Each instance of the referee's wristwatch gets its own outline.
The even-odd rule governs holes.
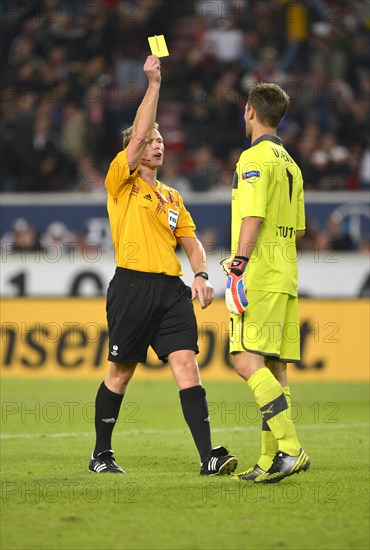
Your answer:
[[[203,271],[201,272],[199,272],[194,275],[194,278],[199,277],[197,276],[204,278],[206,280],[210,279],[209,278],[208,273]]]

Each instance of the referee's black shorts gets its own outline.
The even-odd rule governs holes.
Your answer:
[[[109,338],[109,349],[108,360],[116,363],[138,362],[145,363],[148,347],[152,346],[159,359],[165,362],[170,353],[180,350],[192,350],[199,353],[197,325],[191,295],[191,289],[178,277],[167,276],[163,274],[147,273],[117,267],[115,274],[108,287],[106,308],[107,314]]]

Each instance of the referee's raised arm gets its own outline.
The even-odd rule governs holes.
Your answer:
[[[134,170],[138,165],[144,153],[145,148],[149,140],[150,140],[156,117],[161,81],[161,70],[160,59],[150,54],[147,58],[143,68],[149,82],[146,93],[139,107],[133,124],[131,138],[127,148],[127,158],[130,170]]]

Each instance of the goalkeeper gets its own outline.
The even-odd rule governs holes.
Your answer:
[[[95,419],[96,443],[89,465],[90,471],[98,473],[125,473],[114,460],[111,445],[112,432],[117,420],[123,396],[139,362],[145,363],[149,344],[163,362],[168,361],[179,390],[182,409],[200,456],[201,474],[208,475],[227,474],[235,470],[238,460],[223,447],[212,448],[209,417],[205,391],[201,384],[196,355],[198,351],[197,325],[192,302],[198,296],[202,308],[207,308],[213,300],[213,288],[208,281],[207,266],[204,249],[195,234],[195,225],[178,192],[157,180],[157,170],[163,165],[164,143],[155,120],[161,80],[160,61],[158,57],[150,55],[143,66],[149,82],[146,93],[137,112],[133,125],[123,133],[123,151],[119,152],[111,164],[105,182],[108,193],[107,205],[116,258],[116,272],[108,288],[107,309],[110,371],[99,388],[96,398]],[[183,247],[194,273],[192,288],[185,285],[181,279],[181,267],[175,252],[178,243]]]
[[[226,266],[229,273],[225,294],[227,308],[231,314],[230,325],[230,352],[234,357],[235,370],[248,384],[262,413],[262,437],[261,454],[255,465],[237,475],[241,479],[264,483],[275,482],[293,474],[308,469],[311,461],[299,443],[291,417],[290,396],[287,373],[287,363],[300,361],[300,332],[298,310],[296,240],[304,235],[305,223],[302,172],[284,148],[277,134],[277,127],[287,111],[290,97],[276,84],[258,83],[251,88],[245,111],[246,134],[251,140],[251,147],[242,153],[236,167],[232,192],[232,260],[228,261]]]

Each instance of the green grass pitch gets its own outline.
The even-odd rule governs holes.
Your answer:
[[[94,440],[93,403],[99,381],[85,380],[2,380],[1,490],[1,549],[199,549],[364,549],[369,547],[369,499],[368,384],[310,383],[292,385],[293,412],[301,442],[313,461],[310,472],[290,477],[278,484],[263,487],[225,477],[204,478],[199,476],[198,456],[182,416],[177,389],[172,381],[145,382],[133,380],[128,390],[113,439],[117,462],[126,470],[127,476],[89,474],[87,466]],[[258,457],[260,416],[247,386],[241,382],[205,382],[210,408],[214,445],[225,444],[238,456],[240,469],[253,465]]]

